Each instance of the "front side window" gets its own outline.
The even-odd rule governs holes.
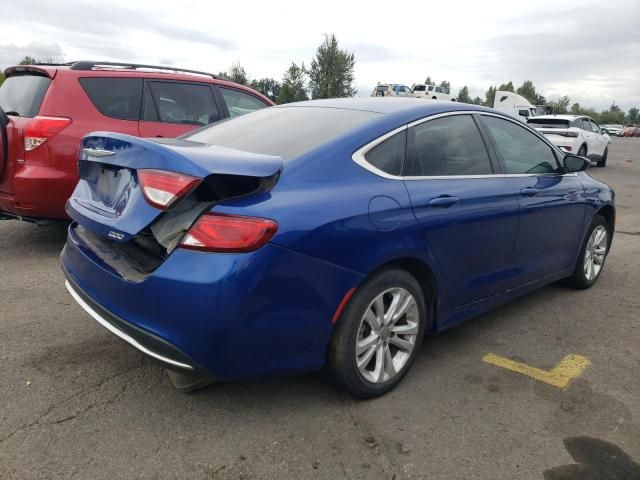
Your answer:
[[[406,140],[406,129],[401,132],[396,134],[369,150],[365,155],[367,162],[382,171],[389,174],[397,176],[401,175],[405,156]]]
[[[252,95],[234,89],[224,88],[219,88],[227,105],[230,117],[232,118],[252,112],[259,109],[266,108],[268,105]]]
[[[543,141],[537,136],[526,129],[510,121],[495,117],[482,115],[482,120],[493,137],[499,154],[505,166],[507,174],[539,174],[556,173],[558,169],[556,158],[550,146]]]
[[[123,120],[127,120],[138,121],[140,117],[140,112],[142,97],[143,80],[140,78],[88,77],[79,79],[81,85],[87,94],[93,104],[100,113],[108,117]]]
[[[149,90],[145,97],[145,104],[143,119],[147,121],[158,121],[168,123],[202,126],[216,122],[220,117],[214,101],[210,86],[184,83],[152,81],[148,83]]]
[[[405,176],[449,176],[472,175],[484,175],[493,173],[489,156],[479,131],[471,115],[455,115],[428,121],[410,128],[409,133],[410,154]]]

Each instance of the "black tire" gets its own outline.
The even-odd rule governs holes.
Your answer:
[[[404,377],[415,360],[421,345],[428,320],[428,315],[422,290],[416,279],[406,271],[398,268],[389,268],[381,271],[370,278],[359,288],[348,303],[339,319],[329,347],[327,367],[331,377],[355,396],[362,398],[370,398],[382,395],[394,388]],[[416,303],[418,315],[418,328],[413,349],[402,368],[389,380],[378,383],[372,383],[364,378],[357,365],[356,344],[362,319],[374,300],[382,293],[391,288],[402,288],[409,292],[413,297]]]
[[[432,97],[433,100],[437,100],[437,97],[435,96]]]
[[[596,215],[593,220],[582,242],[579,255],[575,266],[573,275],[562,282],[568,286],[577,289],[587,289],[596,283],[604,267],[611,243],[611,234],[610,227],[605,218],[600,215]],[[600,226],[604,227],[607,233],[607,246],[606,251],[601,268],[593,279],[589,280],[585,272],[585,254],[589,240],[593,231]]]
[[[587,153],[587,149],[586,145],[583,144],[578,151],[577,155],[580,156],[586,157]]]
[[[604,168],[602,167],[606,167],[607,160],[608,154],[608,147],[606,147],[602,158],[597,163],[597,167]]]

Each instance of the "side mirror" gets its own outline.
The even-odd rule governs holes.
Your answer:
[[[566,154],[563,160],[563,167],[565,172],[568,173],[583,171],[587,169],[591,164],[590,160],[584,157],[579,156],[570,154]]]
[[[608,130],[604,128],[601,129],[601,134],[609,134]]]

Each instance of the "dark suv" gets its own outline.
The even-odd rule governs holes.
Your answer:
[[[176,137],[219,120],[236,116],[273,105],[268,98],[249,88],[208,73],[154,66],[81,61],[63,65],[13,66],[5,70],[6,79],[0,90],[0,218],[16,218],[40,222],[49,219],[66,219],[64,206],[78,180],[77,155],[81,137],[92,131],[109,131],[144,137]]]

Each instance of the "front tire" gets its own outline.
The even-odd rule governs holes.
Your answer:
[[[608,147],[606,147],[603,155],[601,159],[597,162],[597,166],[601,168],[606,167],[607,160],[608,154]]]
[[[609,226],[605,218],[597,214],[593,220],[582,243],[580,253],[572,276],[565,280],[565,284],[573,288],[580,289],[585,289],[591,287],[598,279],[602,271],[609,250],[611,234],[609,230]]]
[[[357,397],[368,398],[379,396],[393,389],[403,378],[415,360],[421,345],[427,321],[427,313],[422,289],[415,278],[406,271],[394,268],[383,270],[368,280],[357,290],[340,317],[329,348],[328,357],[328,367],[335,380]]]

